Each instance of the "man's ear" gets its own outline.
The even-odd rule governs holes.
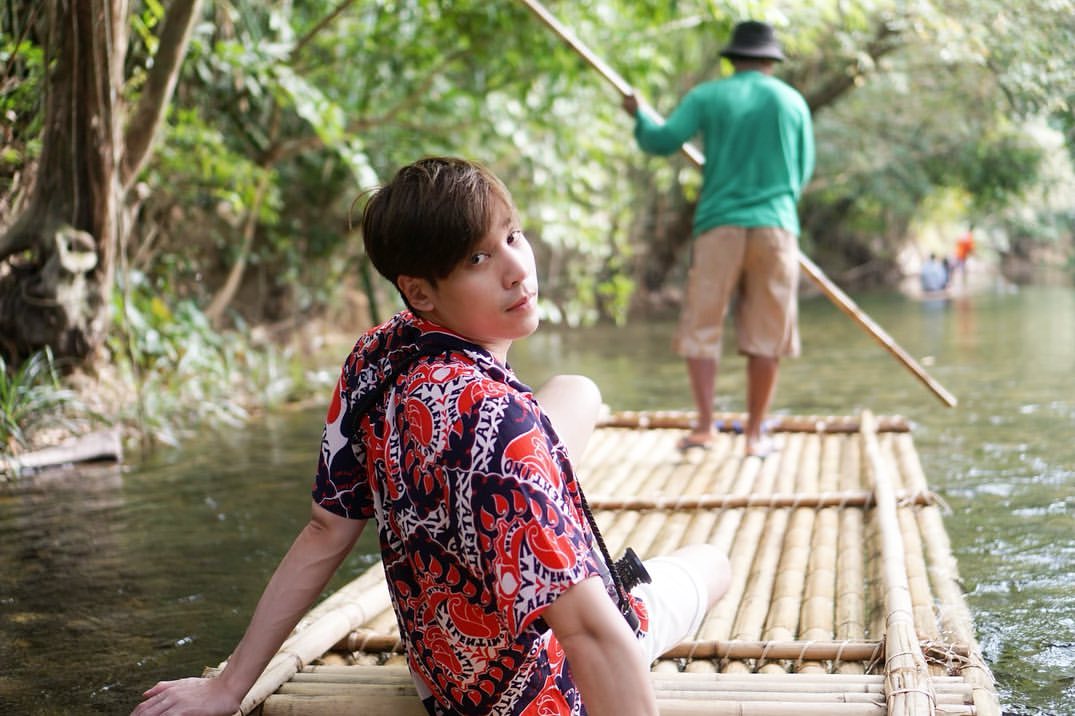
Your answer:
[[[434,307],[432,285],[428,280],[412,276],[398,275],[397,280],[397,286],[412,308],[419,311],[431,311]]]

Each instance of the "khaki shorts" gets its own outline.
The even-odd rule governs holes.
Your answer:
[[[684,561],[669,556],[652,558],[643,562],[653,581],[649,584],[639,584],[631,592],[645,603],[649,619],[648,631],[639,642],[644,652],[646,663],[650,664],[671,648],[696,634],[707,611],[707,589],[701,579],[692,573]]]
[[[797,325],[797,291],[799,264],[797,236],[780,228],[721,226],[705,232],[694,239],[685,303],[674,341],[674,350],[683,357],[720,359],[724,320],[731,302],[735,300],[735,323],[739,353],[774,358],[799,355],[801,349]]]

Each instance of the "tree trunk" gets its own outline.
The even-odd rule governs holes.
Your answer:
[[[15,363],[48,345],[56,356],[82,363],[91,357],[106,335],[117,248],[128,233],[126,190],[145,161],[171,95],[202,0],[177,0],[169,6],[154,64],[131,124],[124,130],[123,71],[128,46],[129,0],[51,0],[46,7],[47,18],[44,45],[46,64],[52,68],[45,85],[45,113],[40,160],[33,189],[22,213],[0,240],[0,353]]]
[[[121,114],[118,91],[127,43],[127,0],[56,0],[48,5],[45,55],[52,69],[47,82],[41,156],[36,181],[26,208],[0,242],[0,259],[8,263],[0,278],[0,349],[15,362],[48,345],[57,357],[84,360],[101,341],[108,321],[108,295],[113,277],[113,261],[119,228],[119,191],[117,176]]]

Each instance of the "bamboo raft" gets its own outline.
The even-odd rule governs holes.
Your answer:
[[[734,578],[728,592],[710,612],[694,638],[675,647],[653,665],[651,675],[662,715],[707,714],[825,716],[958,714],[1000,716],[993,676],[981,657],[942,519],[942,503],[929,490],[906,421],[898,417],[782,417],[773,426],[783,448],[769,459],[743,458],[743,438],[729,427],[745,416],[720,416],[727,426],[710,449],[681,454],[673,447],[692,419],[686,413],[620,413],[610,416],[594,436],[577,470],[612,555],[631,545],[644,559],[696,541],[716,544],[729,554]],[[376,565],[313,609],[298,626],[244,701],[240,714],[306,716],[350,712],[373,716],[419,716],[424,713],[408,675],[381,567]]]

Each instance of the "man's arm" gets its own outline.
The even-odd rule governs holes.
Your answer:
[[[564,649],[574,678],[579,688],[588,714],[595,716],[633,714],[656,716],[657,708],[648,667],[636,638],[610,598],[600,577],[594,576],[573,585],[541,613]]]
[[[221,673],[213,679],[191,678],[159,683],[144,693],[145,699],[134,711],[132,716],[185,716],[221,714],[229,716],[237,711],[242,699],[291,631],[321,592],[363,531],[366,521],[340,517],[313,503],[310,521],[300,533],[274,573],[260,599],[245,634]]]
[[[645,152],[658,155],[670,155],[679,151],[684,143],[691,139],[701,128],[703,106],[695,88],[685,95],[667,118],[662,121],[658,115],[651,115],[644,111],[635,113],[636,122],[634,135],[639,146]]]

